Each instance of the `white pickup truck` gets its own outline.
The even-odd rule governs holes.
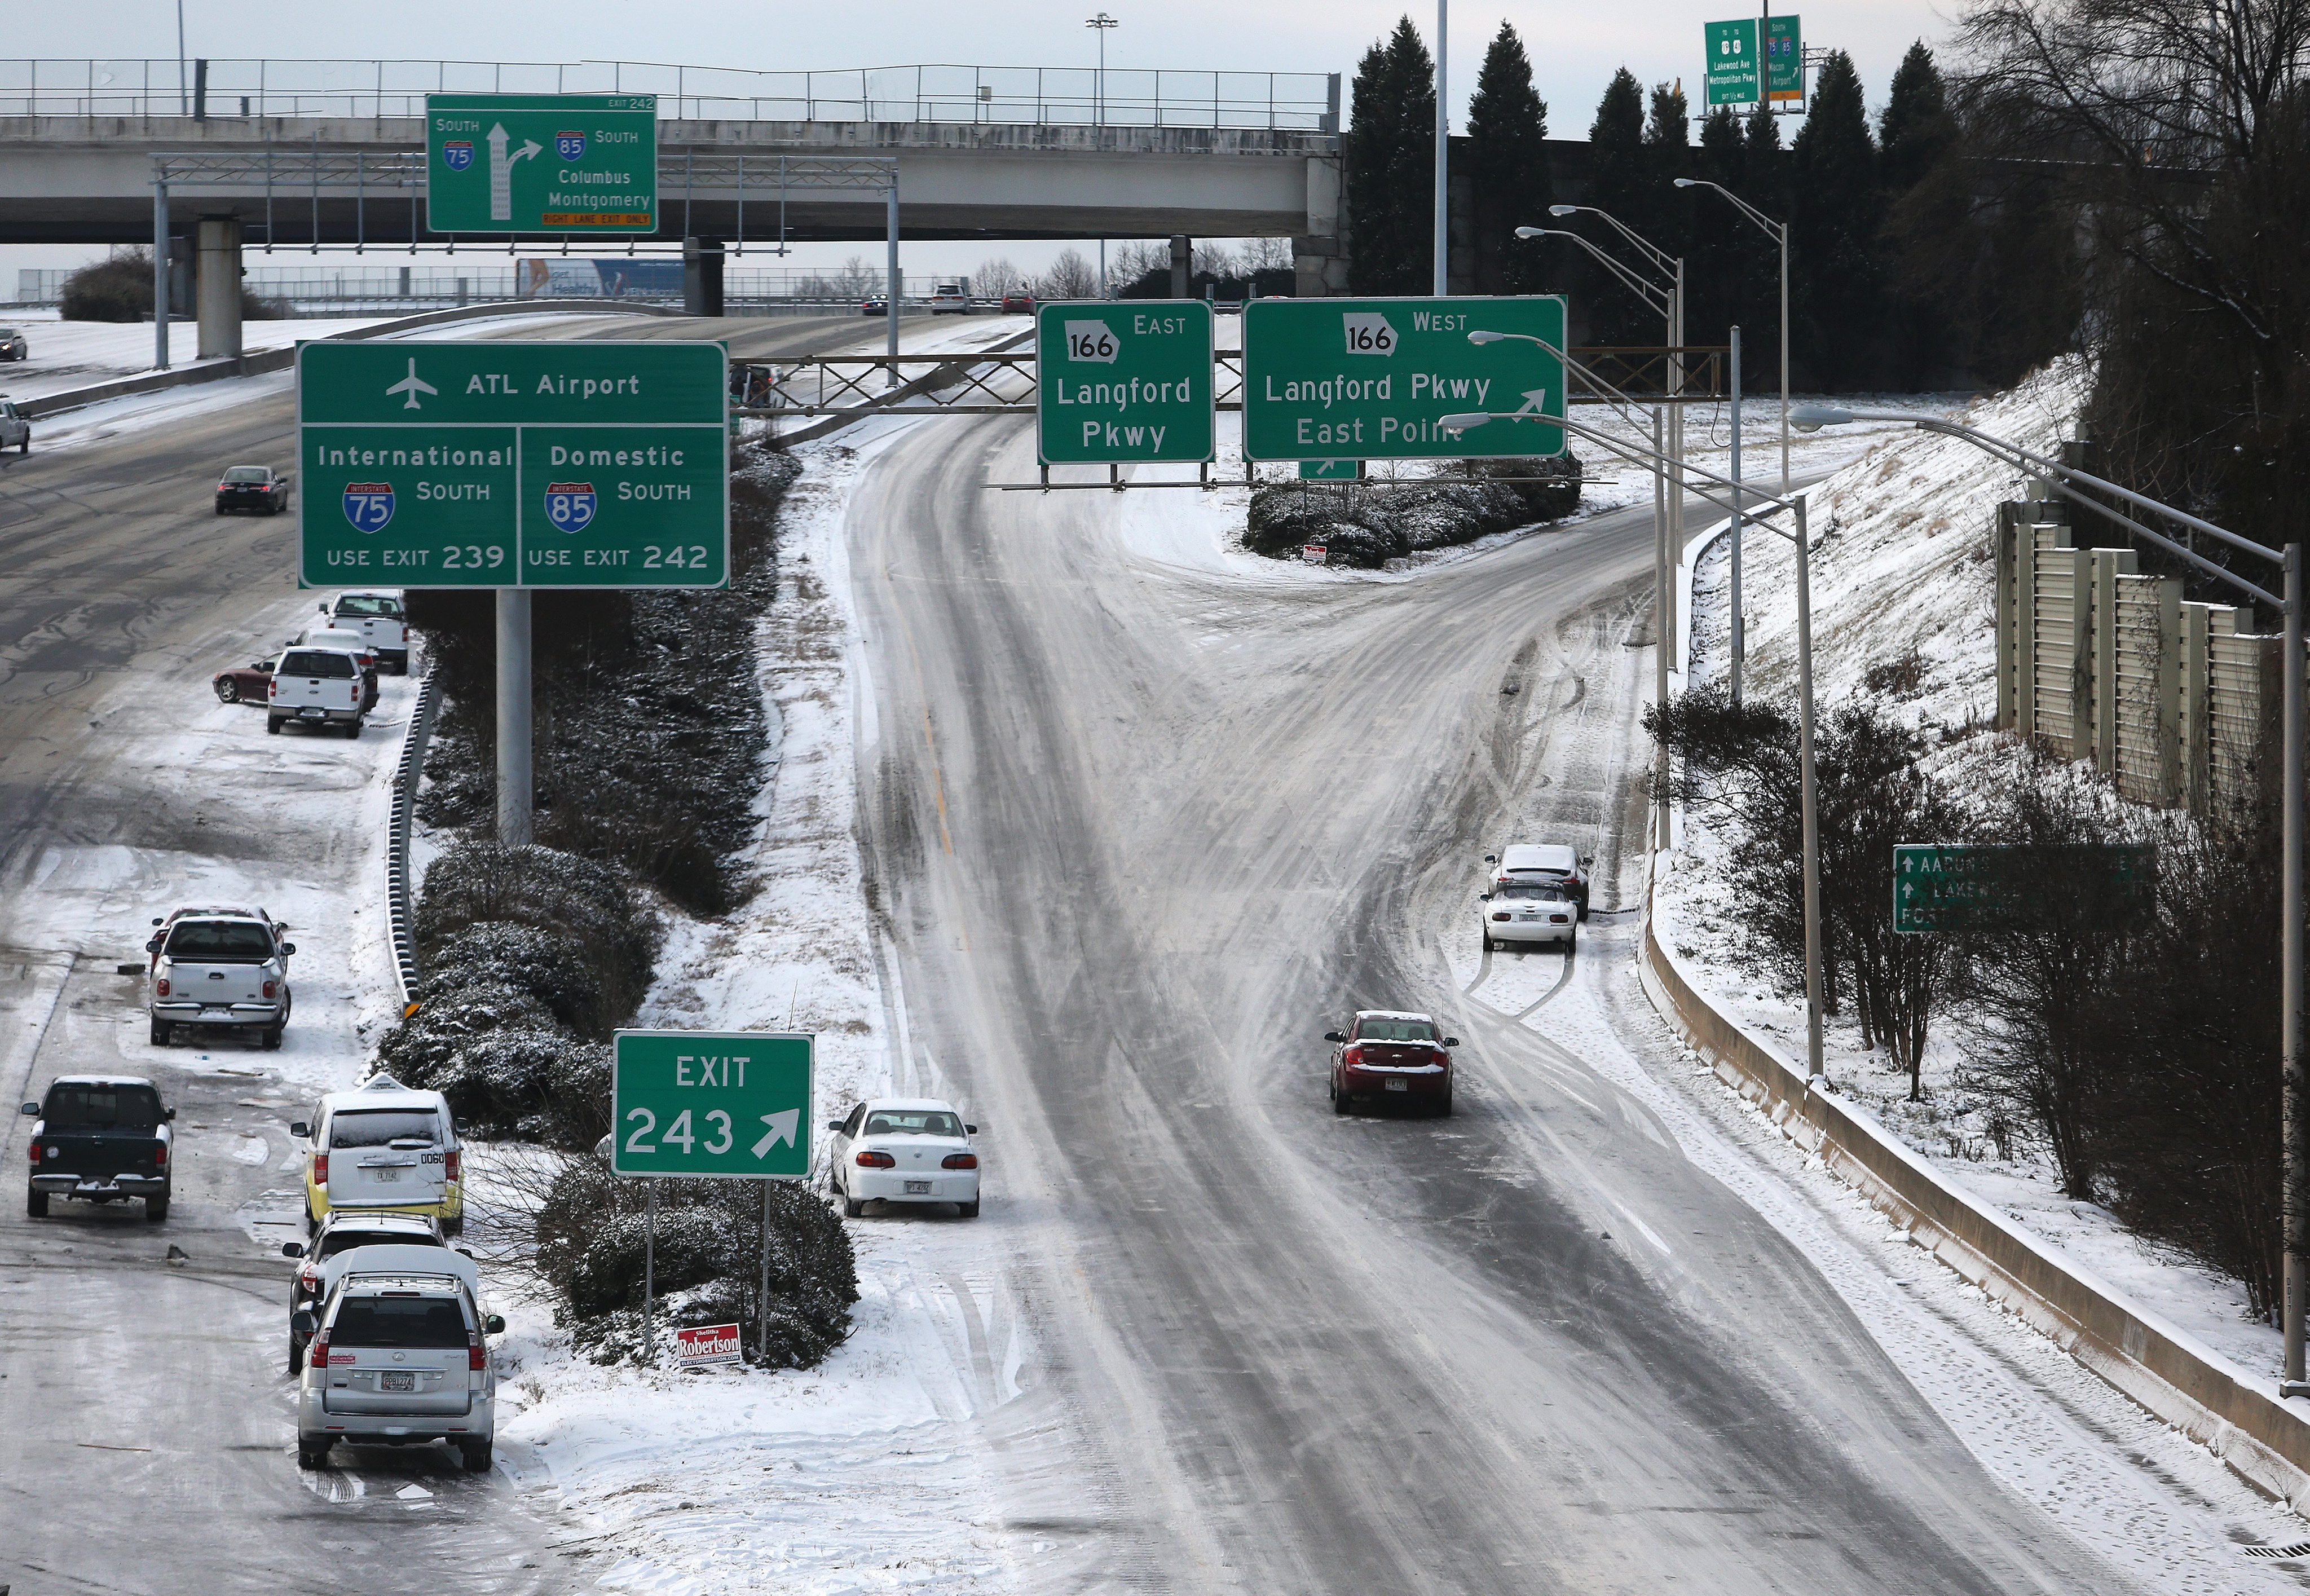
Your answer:
[[[360,633],[376,656],[380,668],[405,675],[408,668],[408,642],[402,594],[385,591],[352,591],[338,594],[334,601],[322,603],[318,608],[333,629]]]
[[[155,925],[160,928],[146,946],[152,959],[147,997],[152,1044],[167,1046],[181,1028],[229,1029],[253,1036],[267,1049],[278,1049],[292,1008],[287,966],[295,946],[280,940],[280,926],[259,913],[222,910],[185,910]]]
[[[359,738],[364,723],[366,686],[359,657],[351,652],[333,648],[292,646],[282,650],[270,674],[267,706],[267,733],[278,734],[285,724],[300,724],[317,729],[329,725],[342,726],[348,737]]]

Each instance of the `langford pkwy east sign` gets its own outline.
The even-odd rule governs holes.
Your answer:
[[[1558,351],[1566,346],[1566,307],[1559,296],[1252,300],[1244,308],[1244,436],[1246,458],[1255,460],[1473,458],[1556,455],[1565,451],[1564,428],[1541,421],[1498,425],[1455,434],[1439,425],[1445,416],[1478,411],[1563,418],[1566,378],[1560,357],[1516,337],[1481,345],[1469,342],[1470,332],[1487,331],[1538,338]]]
[[[1213,319],[1211,305],[1202,300],[1049,302],[1037,308],[1038,447],[1042,464],[1204,463],[1215,454]]]
[[[715,587],[729,577],[726,351],[715,343],[306,343],[298,349],[300,575],[308,585],[386,584],[405,587]]]

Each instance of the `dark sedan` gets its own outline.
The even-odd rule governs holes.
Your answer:
[[[268,659],[252,662],[249,666],[220,672],[213,679],[213,688],[221,702],[227,704],[252,704],[261,707],[268,701],[274,662]]]
[[[289,482],[266,465],[236,465],[226,470],[217,484],[215,505],[218,515],[241,510],[250,510],[267,515],[277,514],[288,505]]]
[[[861,304],[861,314],[864,316],[886,316],[890,312],[887,297],[879,294],[865,298]]]
[[[22,361],[29,358],[29,344],[22,330],[12,326],[0,326],[0,360]]]
[[[1032,314],[1035,309],[1035,302],[1031,294],[1021,290],[1003,294],[1001,303],[1002,312],[1005,314]]]

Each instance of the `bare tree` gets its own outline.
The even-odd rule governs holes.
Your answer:
[[[1038,298],[1046,300],[1072,300],[1089,299],[1098,297],[1099,285],[1096,268],[1079,250],[1070,247],[1062,251],[1038,280],[1035,289]]]
[[[1007,256],[996,256],[982,260],[972,274],[971,284],[974,292],[982,295],[1000,295],[1028,286],[1028,275]]]

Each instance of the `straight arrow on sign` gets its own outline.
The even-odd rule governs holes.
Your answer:
[[[761,1122],[770,1129],[751,1147],[752,1156],[759,1159],[767,1156],[772,1148],[782,1142],[794,1144],[800,1110],[790,1109],[760,1116]]]

